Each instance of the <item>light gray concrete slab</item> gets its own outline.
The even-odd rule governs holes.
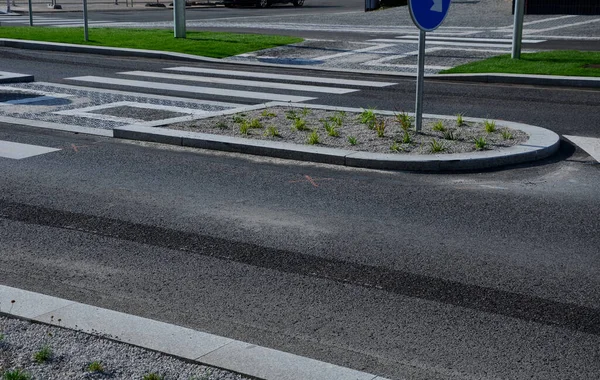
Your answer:
[[[16,288],[0,285],[0,313],[28,319],[33,319],[40,315],[52,312],[73,304],[75,302],[36,293],[31,292]]]
[[[322,362],[316,360],[241,342],[234,342],[198,359],[204,363],[220,367],[226,364],[230,370],[243,371],[248,374],[262,379],[277,380],[294,380],[298,379],[307,380],[375,380],[374,375]]]

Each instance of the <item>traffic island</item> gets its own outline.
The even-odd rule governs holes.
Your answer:
[[[292,103],[272,102],[265,104],[209,113],[204,116],[183,122],[165,125],[161,121],[117,127],[113,131],[114,137],[192,147],[364,168],[424,171],[446,171],[481,170],[528,162],[545,158],[555,153],[559,147],[560,140],[558,135],[544,128],[518,123],[496,120],[487,120],[461,116],[425,115],[424,130],[417,134],[413,127],[412,114],[384,111]]]

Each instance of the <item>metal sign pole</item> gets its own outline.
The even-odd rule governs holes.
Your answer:
[[[28,4],[29,18],[29,25],[32,26],[33,26],[33,17],[32,4],[32,0],[28,0]]]
[[[418,49],[418,65],[417,72],[416,95],[415,128],[417,133],[422,130],[422,121],[423,99],[424,73],[425,49],[426,32],[421,29],[419,34]]]
[[[84,26],[84,41],[86,41],[86,43],[89,39],[88,28],[88,19],[87,4],[87,0],[83,0],[83,6]]]
[[[174,22],[174,38],[186,38],[186,21],[185,17],[186,5],[186,0],[174,0],[173,12]]]
[[[514,19],[514,25],[512,47],[512,59],[520,59],[522,38],[523,24],[525,5],[525,0],[515,0]]]

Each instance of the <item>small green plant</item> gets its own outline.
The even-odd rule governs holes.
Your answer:
[[[88,365],[88,371],[91,372],[100,373],[104,372],[104,369],[102,364],[98,361],[94,361]]]
[[[460,127],[464,124],[464,120],[463,115],[462,113],[458,113],[457,115],[456,113],[456,122],[458,127]]]
[[[338,128],[341,128],[344,122],[346,115],[347,114],[343,111],[337,111],[334,115],[329,118],[329,120],[335,124]]]
[[[4,372],[3,376],[3,380],[30,380],[31,376],[27,373],[19,369],[14,369],[16,370],[8,371]]]
[[[35,362],[40,363],[44,363],[50,361],[52,357],[52,351],[50,347],[46,345],[34,354],[34,358]]]
[[[308,136],[307,143],[311,145],[319,144],[320,142],[320,138],[317,132],[318,131],[312,131]]]
[[[143,380],[164,380],[164,376],[162,376],[156,373],[150,373],[143,376]]]
[[[348,136],[348,143],[349,141],[350,145],[354,145],[353,146],[358,144],[357,138],[353,136]]]
[[[311,112],[307,107],[304,107],[300,112],[302,116],[302,117],[306,118]]]
[[[245,121],[241,123],[239,129],[240,133],[244,135],[248,135],[249,134],[250,124],[246,121]]]
[[[504,140],[512,140],[514,137],[511,132],[507,129],[503,129],[501,132],[501,134]]]
[[[339,137],[339,133],[337,130],[335,125],[331,125],[328,120],[322,120],[324,129],[325,129],[329,136],[335,137]]]
[[[0,333],[0,342],[2,342],[4,340],[5,336],[4,334]]]
[[[227,129],[228,127],[228,125],[224,120],[220,120],[216,123],[215,127],[221,129]]]
[[[487,145],[488,145],[487,141],[484,137],[474,138],[474,142],[476,150],[482,150],[486,149]]]
[[[446,140],[457,140],[457,139],[456,135],[455,135],[453,130],[447,129],[449,130],[444,131],[443,134],[443,138]]]
[[[264,117],[273,118],[277,116],[274,112],[269,111],[269,110],[266,109],[262,111],[261,116]]]
[[[298,117],[295,110],[289,110],[285,112],[286,118],[289,120],[296,120]]]
[[[484,128],[487,133],[492,133],[496,131],[496,125],[495,121],[491,121],[485,120],[484,123]]]
[[[437,121],[433,126],[433,128],[431,128],[435,131],[444,132],[446,131],[446,128],[444,126],[442,121]]]
[[[280,137],[280,134],[277,128],[273,126],[268,126],[270,127],[267,127],[264,134],[265,136],[274,137]]]
[[[373,108],[369,108],[367,109],[363,109],[363,110],[359,116],[359,118],[360,122],[366,125],[370,129],[374,129],[376,121],[376,116]]]
[[[375,123],[375,128],[374,128],[377,134],[377,136],[381,138],[384,137],[386,126],[385,119],[380,119],[382,120],[376,120]]]
[[[249,128],[256,129],[260,129],[263,127],[262,124],[259,119],[252,119],[249,123]]]
[[[400,125],[403,131],[407,132],[412,126],[412,123],[413,119],[407,113],[403,112],[395,115],[396,120]]]
[[[444,151],[446,148],[443,142],[441,142],[435,139],[433,139],[430,143],[430,148],[432,153],[435,153]]]
[[[245,122],[245,118],[242,116],[238,115],[234,115],[232,118],[233,122],[239,124]]]
[[[403,134],[402,139],[402,143],[407,144],[411,144],[412,142],[412,138],[408,131],[405,131]]]
[[[400,145],[395,141],[394,141],[390,148],[391,151],[396,152],[400,152],[402,149]]]
[[[293,128],[299,131],[306,131],[310,129],[307,126],[306,120],[302,118],[296,118],[295,120],[294,118],[294,123]]]

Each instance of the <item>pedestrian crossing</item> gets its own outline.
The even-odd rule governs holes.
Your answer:
[[[512,45],[512,39],[492,38],[457,37],[447,37],[434,35],[434,36],[426,36],[426,44],[430,46],[432,45],[439,46],[446,46],[454,48],[461,47],[497,48],[503,48],[510,49]],[[394,44],[418,44],[418,35],[403,35],[390,39],[372,39],[367,42]],[[541,43],[547,41],[540,39],[523,39],[521,43],[534,44]]]
[[[4,141],[0,140],[0,158],[6,158],[11,159],[18,160],[40,155],[58,151],[62,149],[45,147],[41,146],[26,144],[19,143],[8,141]]]
[[[83,26],[83,19],[40,16],[33,15],[33,26],[45,26],[68,27],[72,27]],[[8,16],[4,15],[0,15],[0,26],[16,26],[29,25],[30,20],[28,15]],[[108,24],[108,21],[92,20],[88,20],[88,25],[103,24]]]
[[[244,99],[248,102],[261,103],[267,101],[293,102],[298,103],[317,99],[322,96],[343,95],[357,92],[364,88],[373,87],[381,88],[394,85],[397,83],[333,78],[326,77],[291,75],[261,72],[212,69],[208,68],[179,66],[165,68],[160,71],[137,71],[117,72],[112,77],[92,76],[94,75],[65,78],[69,81],[94,85],[104,85],[133,88],[139,91],[145,91],[158,90],[164,92],[186,93],[195,98],[200,96],[213,97],[224,97],[228,99]]]

